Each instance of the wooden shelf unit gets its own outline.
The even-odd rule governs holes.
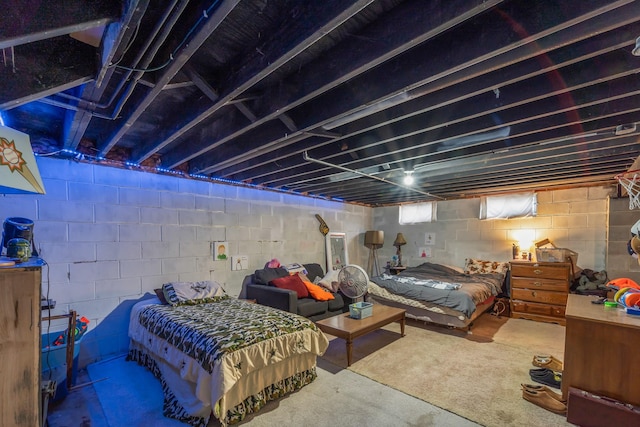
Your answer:
[[[32,427],[41,425],[41,391],[40,387],[41,373],[41,334],[40,330],[41,302],[41,263],[33,259],[27,262],[10,267],[0,267],[0,288],[2,295],[0,302],[0,324],[4,325],[0,330],[0,375],[2,379],[0,387],[0,426]]]
[[[543,262],[511,261],[510,287],[511,295],[510,299],[511,317],[528,319],[537,321],[557,323],[565,326],[565,310],[571,282],[571,264],[566,262]]]

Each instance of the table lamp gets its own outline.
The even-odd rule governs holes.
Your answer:
[[[401,246],[402,246],[408,243],[407,242],[402,233],[398,233],[394,242],[393,245],[397,247],[398,265],[400,267],[402,267],[402,263]]]

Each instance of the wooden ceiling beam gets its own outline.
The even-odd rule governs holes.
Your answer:
[[[289,147],[284,159],[275,154],[270,159],[278,162],[279,168],[270,175],[254,168],[260,166],[256,161],[242,166],[251,173],[235,172],[232,168],[220,175],[227,177],[231,176],[271,182],[278,177],[291,180],[293,169],[300,165],[300,157],[295,153],[313,149],[314,155],[327,161],[336,162],[346,154],[336,149],[335,143],[341,142],[347,144],[348,150],[366,150],[368,160],[361,162],[350,162],[348,167],[357,168],[369,166],[379,158],[376,164],[386,163],[395,157],[406,159],[406,153],[390,151],[389,143],[419,135],[424,141],[436,141],[465,134],[481,132],[549,116],[583,106],[607,103],[620,97],[626,97],[625,92],[640,89],[634,75],[629,72],[616,73],[620,69],[627,70],[618,55],[611,55],[607,63],[613,66],[605,68],[608,75],[598,74],[596,66],[583,63],[576,66],[575,72],[569,67],[566,74],[572,77],[566,79],[567,86],[554,92],[550,91],[544,81],[540,82],[529,80],[505,88],[501,101],[493,103],[486,99],[492,97],[490,92],[465,100],[446,108],[444,112],[432,111],[398,123],[384,134],[393,136],[385,139],[376,128],[369,132],[357,133],[349,138],[340,138],[334,143],[321,142],[322,149],[318,151],[312,145],[299,143],[297,147]],[[585,100],[575,99],[575,104],[562,107],[556,103],[555,97],[570,93]],[[500,124],[486,119],[495,114],[500,117]],[[620,83],[613,84],[607,81],[619,79]],[[398,146],[412,146],[399,141]],[[437,119],[434,124],[428,125],[433,118]],[[425,145],[412,144],[418,148]],[[448,100],[453,94],[444,97]],[[432,97],[426,97],[427,102]],[[443,130],[449,134],[442,134]]]
[[[640,23],[636,22],[618,30],[611,31],[582,42],[553,51],[548,55],[562,59],[555,60],[547,67],[540,67],[539,58],[534,57],[468,80],[460,81],[453,85],[446,85],[439,90],[430,92],[429,96],[421,96],[405,103],[340,127],[341,136],[337,134],[332,142],[320,141],[315,145],[298,143],[299,147],[290,147],[283,153],[273,152],[268,158],[256,157],[219,171],[219,175],[242,174],[249,179],[261,179],[264,175],[262,166],[277,160],[282,174],[289,174],[289,169],[298,166],[301,152],[314,150],[315,155],[327,160],[340,154],[334,147],[336,142],[342,141],[349,151],[368,148],[362,140],[380,141],[380,133],[384,128],[398,124],[392,133],[399,138],[424,126],[426,113],[451,104],[457,105],[455,111],[473,106],[478,110],[475,114],[487,114],[497,112],[518,105],[509,103],[508,98],[520,93],[522,99],[515,101],[521,104],[545,97],[546,85],[533,84],[531,79],[541,75],[556,75],[555,70],[563,70],[565,91],[567,92],[635,73],[635,66],[620,63],[619,54],[611,51],[629,46],[634,34],[640,33]],[[478,102],[494,88],[503,87],[502,97],[495,107],[487,109],[486,103]],[[617,67],[607,67],[599,76],[597,70],[602,70],[593,59],[598,57],[608,63],[617,63],[624,72],[618,73]],[[413,129],[408,119],[414,116],[418,126]],[[564,91],[558,88],[554,93],[559,96]],[[442,126],[452,124],[452,120],[446,120]]]
[[[105,31],[105,35],[100,47],[100,68],[95,79],[82,86],[78,87],[75,96],[82,100],[77,103],[77,111],[70,110],[65,116],[62,137],[63,149],[76,150],[87,130],[93,116],[92,111],[107,89],[107,85],[102,85],[103,80],[108,80],[114,75],[115,69],[112,65],[112,61],[117,53],[123,54],[132,38],[148,6],[149,0],[127,0],[123,17],[120,21],[110,24]]]
[[[235,84],[227,89],[218,101],[194,116],[187,116],[187,120],[173,125],[172,129],[177,129],[168,137],[145,144],[137,156],[138,162],[142,161],[183,136],[200,123],[221,109],[279,68],[286,64],[331,31],[370,4],[373,0],[357,0],[348,4],[343,0],[331,0],[320,3],[312,2],[305,3],[306,7],[299,11],[303,13],[292,21],[293,25],[300,29],[296,43],[284,38],[280,40],[274,39],[272,44],[273,48],[269,56],[258,56],[253,62],[245,65]],[[199,143],[190,149],[188,154],[175,155],[171,154],[164,156],[163,165],[171,167],[184,163],[192,158],[190,154],[199,150]],[[216,147],[220,143],[214,142],[205,152]]]
[[[394,155],[393,150],[386,153],[381,152],[376,154],[380,164],[387,163],[392,166],[398,162],[413,166],[418,164],[445,161],[443,160],[460,156],[465,157],[483,152],[490,153],[505,149],[506,144],[504,140],[499,139],[494,142],[488,141],[480,142],[482,149],[477,148],[473,151],[469,151],[469,146],[447,149],[432,149],[428,152],[424,151],[424,146],[432,145],[432,142],[414,145],[403,143],[398,144],[399,147],[412,147],[403,149]],[[551,125],[537,129],[532,125],[521,134],[515,132],[508,137],[508,145],[513,147],[546,142],[574,137],[575,133],[573,128],[577,122],[564,123],[558,120],[555,126]],[[583,129],[585,133],[592,133],[606,129],[610,130],[620,123],[627,123],[640,121],[640,108],[631,105],[629,112],[618,112],[607,115],[594,116],[589,120],[583,121]],[[278,179],[261,179],[265,185],[276,186],[280,185],[284,182],[308,182],[309,180],[322,179],[332,172],[329,168],[316,168],[311,171],[302,168],[303,172],[293,173],[289,172],[288,177],[282,176]],[[331,163],[339,164],[353,169],[358,169],[360,165],[355,162],[334,160]],[[367,166],[372,166],[370,160]]]
[[[158,96],[164,88],[182,68],[192,56],[213,32],[220,26],[224,19],[238,4],[240,0],[228,0],[220,4],[200,27],[196,30],[188,41],[165,68],[160,71],[154,88],[147,92],[127,114],[121,126],[103,143],[99,147],[99,155],[105,156],[118,142]]]
[[[38,1],[34,10],[34,2],[26,0],[14,0],[3,3],[2,10],[0,16],[0,49],[9,48],[52,38],[106,25],[118,19],[120,14],[121,6],[120,1],[85,0],[66,0],[62,3],[54,1]]]
[[[448,44],[447,35],[414,48],[409,53],[397,57],[365,73],[349,83],[349,91],[336,90],[325,93],[296,112],[295,116],[301,132],[329,123],[333,120],[358,111],[362,105],[373,105],[390,97],[430,83],[460,70],[467,79],[500,68],[493,58],[498,56],[502,67],[541,54],[536,45],[543,43],[543,38],[548,37],[544,42],[549,50],[592,36],[594,32],[594,21],[605,28],[612,28],[630,20],[637,20],[637,14],[629,17],[630,8],[640,9],[639,5],[628,5],[627,1],[604,5],[600,2],[581,3],[581,7],[570,10],[571,17],[558,25],[529,17],[529,8],[509,10],[509,15],[520,22],[527,22],[531,35],[523,39],[521,35],[512,31],[508,23],[486,17],[478,23],[477,32],[481,37],[450,41],[458,45],[457,49],[435,49],[434,44]],[[254,133],[250,138],[234,138],[234,144],[228,148],[227,158],[245,159],[250,145],[257,138]],[[194,167],[207,173],[220,170],[212,153],[191,161]],[[278,147],[266,134],[257,139],[263,141],[262,146]],[[274,100],[274,108],[279,107],[279,111],[286,109]],[[316,87],[316,84],[307,82],[305,87]],[[315,73],[313,79],[325,78]],[[529,7],[543,7],[530,3]],[[360,96],[355,97],[351,94],[357,92]],[[465,71],[473,69],[472,75]],[[476,64],[481,68],[473,68]],[[533,49],[533,42],[537,43]]]
[[[346,39],[333,50],[318,60],[306,65],[300,73],[299,81],[305,81],[305,73],[310,77],[295,96],[287,93],[285,101],[277,88],[263,95],[264,100],[273,97],[279,101],[271,101],[272,108],[270,113],[262,116],[250,126],[231,128],[214,142],[201,142],[190,150],[179,149],[167,154],[163,160],[163,164],[168,167],[193,159],[259,126],[276,119],[278,115],[323,93],[412,48],[417,44],[437,35],[477,15],[485,12],[490,5],[486,1],[478,0],[471,2],[462,0],[433,3],[431,8],[425,8],[424,2],[410,1],[398,5],[391,13],[370,25],[362,36],[385,41],[381,43],[373,43],[368,46],[367,53],[364,57],[354,56],[354,52],[362,50],[361,39],[355,37]],[[246,83],[230,94],[230,96],[239,96],[238,90],[246,91],[268,73],[273,72],[276,68],[292,58],[293,54],[302,51],[313,44],[350,15],[357,13],[359,8],[354,7],[345,11],[329,22],[329,24],[317,29],[316,34],[311,34],[305,46],[295,46],[293,53],[281,52],[282,58],[277,63],[272,61],[259,76],[245,76]],[[210,109],[195,117],[183,126],[171,139],[178,138],[187,130],[209,115],[214,113],[219,107],[213,106]],[[416,25],[407,25],[402,32],[396,31],[400,22],[412,22]],[[502,1],[492,0],[491,5],[497,4]],[[321,73],[317,73],[317,69],[325,70]],[[195,167],[204,166],[206,161]],[[405,21],[398,18],[404,17]]]
[[[70,88],[78,86],[93,79],[95,74],[95,64],[93,55],[96,51],[93,47],[68,37],[60,37],[39,41],[15,47],[13,51],[12,63],[7,66],[0,65],[0,79],[3,89],[0,93],[0,110],[7,110]]]

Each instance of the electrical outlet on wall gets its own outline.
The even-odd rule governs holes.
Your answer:
[[[244,270],[248,269],[249,265],[248,256],[244,255],[236,255],[238,256],[233,256],[231,257],[232,263],[231,269],[234,271],[239,270]]]

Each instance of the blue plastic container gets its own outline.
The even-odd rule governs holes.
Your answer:
[[[50,401],[56,401],[62,399],[68,394],[67,384],[67,365],[66,360],[67,344],[53,346],[54,341],[62,334],[66,334],[64,330],[47,334],[43,334],[41,343],[42,351],[41,365],[42,367],[42,380],[49,380],[56,381],[56,393]],[[81,335],[76,338],[74,345],[72,368],[71,384],[75,385],[77,377],[78,363],[78,356],[82,339],[84,335]]]

